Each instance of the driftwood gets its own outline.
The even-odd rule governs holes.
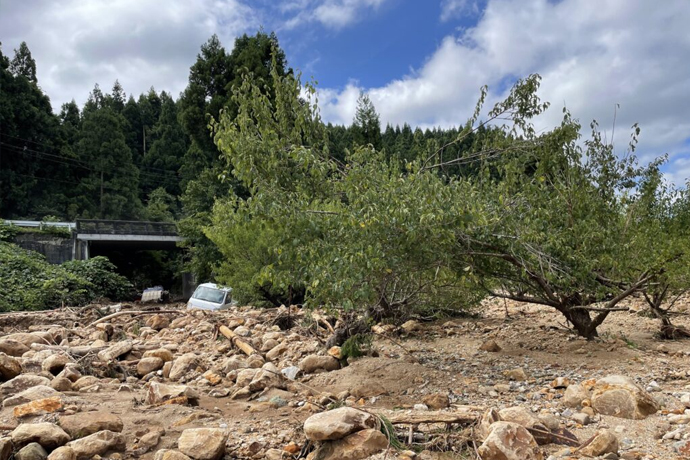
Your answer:
[[[58,351],[65,352],[73,356],[83,357],[84,356],[91,352],[98,352],[109,348],[109,346],[98,347],[84,346],[79,346],[73,347],[54,345],[48,345],[37,343],[31,344],[31,349],[38,351],[47,350]]]
[[[384,413],[378,414],[385,416],[393,425],[406,424],[416,425],[422,423],[441,423],[475,424],[481,417],[481,408],[473,406],[464,406],[453,412],[439,411],[428,411],[408,413]]]
[[[258,353],[253,347],[243,340],[236,334],[224,325],[221,325],[219,329],[220,332],[233,343],[233,344],[247,355],[250,356]]]
[[[175,314],[186,313],[186,311],[180,310],[157,310],[155,311],[151,310],[147,311],[137,310],[131,310],[129,311],[122,311],[105,316],[89,324],[87,327],[91,327],[97,324],[102,323],[117,317],[127,315],[138,315],[167,314]]]

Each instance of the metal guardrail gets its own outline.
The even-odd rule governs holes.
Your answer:
[[[176,224],[168,222],[127,221],[105,220],[94,220],[78,219],[76,223],[77,233],[83,234],[126,235],[147,235],[174,236],[178,235]]]
[[[72,230],[76,228],[77,224],[73,222],[52,222],[36,221],[14,220],[4,220],[4,223],[8,225],[13,225],[18,227],[33,228],[56,227],[62,228],[66,228]]]

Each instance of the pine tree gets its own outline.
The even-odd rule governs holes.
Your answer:
[[[352,127],[354,142],[359,145],[367,145],[371,144],[377,150],[382,149],[380,120],[375,108],[368,95],[362,92],[359,97],[357,103],[356,113],[354,118]]]
[[[10,64],[10,71],[15,76],[23,76],[33,83],[37,83],[36,68],[36,64],[26,43],[23,41],[20,45],[19,49],[14,50],[15,54]]]

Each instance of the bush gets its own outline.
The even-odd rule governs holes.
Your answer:
[[[13,244],[0,241],[0,311],[40,310],[60,307],[64,305],[77,306],[84,305],[95,298],[105,296],[115,299],[130,298],[133,285],[123,277],[113,272],[114,267],[105,257],[97,257],[88,261],[75,261],[60,265],[49,264],[43,255],[36,252],[23,249]]]

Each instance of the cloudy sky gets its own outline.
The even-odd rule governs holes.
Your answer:
[[[176,95],[185,87],[189,69],[202,43],[216,32],[229,50],[238,33],[255,33],[258,28],[276,32],[292,66],[318,81],[324,119],[338,123],[350,123],[359,91],[367,91],[385,123],[409,123],[415,126],[449,126],[463,123],[471,112],[481,85],[489,84],[491,100],[499,98],[515,79],[536,72],[543,76],[541,97],[553,103],[551,112],[538,121],[545,128],[558,122],[564,105],[586,125],[595,118],[610,135],[617,103],[615,146],[622,152],[629,138],[629,127],[637,121],[642,127],[640,151],[645,158],[666,153],[672,157],[666,169],[669,179],[681,185],[690,174],[690,6],[687,0],[425,0],[26,0],[0,0],[0,37],[5,55],[26,40],[37,62],[39,83],[51,98],[54,108],[74,98],[81,105],[96,82],[106,89],[118,78],[127,93],[139,94],[152,86]]]

